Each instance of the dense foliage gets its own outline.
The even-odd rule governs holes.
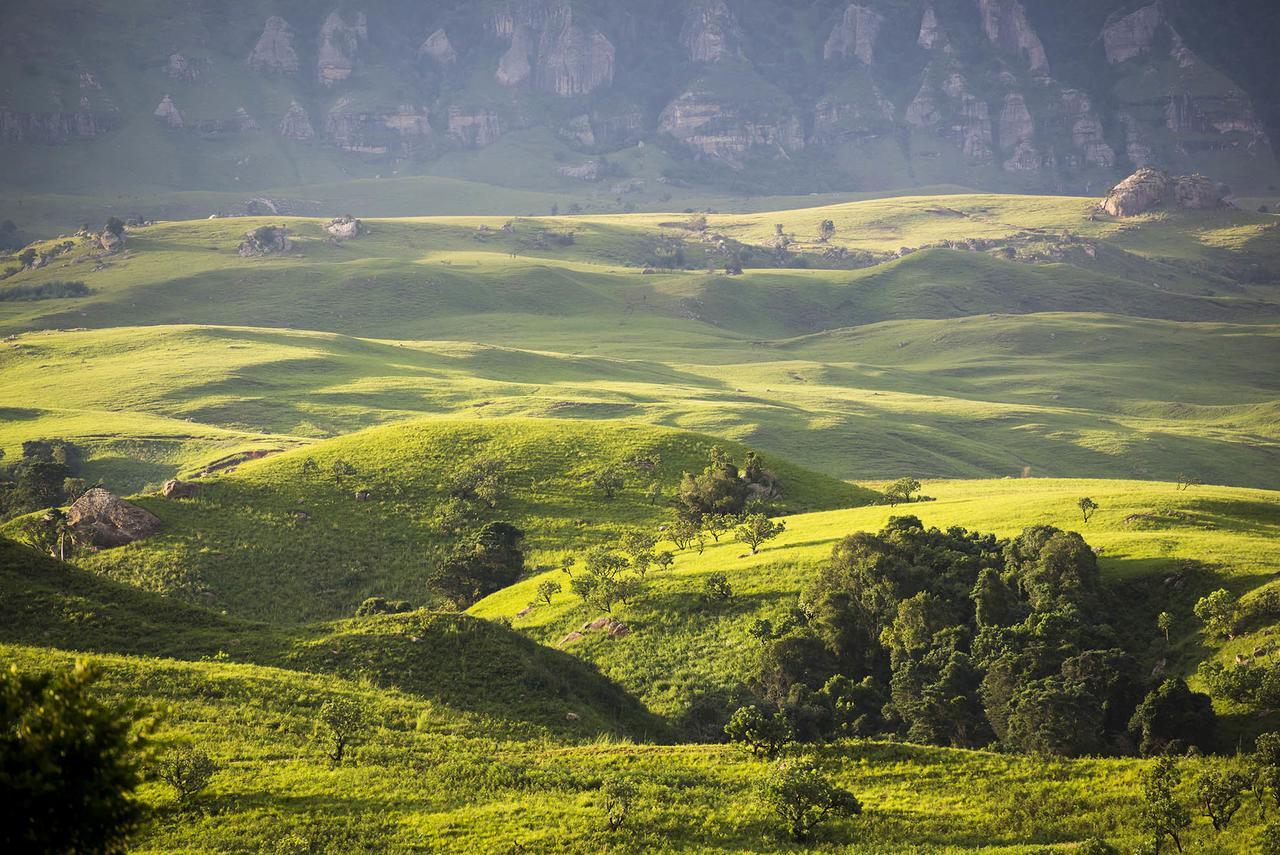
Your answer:
[[[756,679],[757,691],[792,718],[799,737],[813,739],[846,734],[897,733],[914,742],[965,747],[999,744],[1024,752],[1072,756],[1130,752],[1159,753],[1170,746],[1211,748],[1215,719],[1207,697],[1191,691],[1180,679],[1160,682],[1145,697],[1137,662],[1108,621],[1095,553],[1078,534],[1038,525],[1007,541],[961,529],[926,529],[917,517],[894,517],[880,533],[859,533],[843,538],[805,594],[790,626],[761,630],[766,641]]]

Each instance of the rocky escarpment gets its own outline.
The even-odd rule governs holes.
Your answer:
[[[927,78],[905,112],[905,120],[909,126],[929,131],[958,148],[970,160],[984,165],[994,160],[994,137],[989,104],[976,95],[966,76],[954,71],[938,84]]]
[[[366,154],[383,155],[391,153],[404,157],[412,157],[418,149],[430,140],[432,131],[425,108],[405,105],[385,110],[356,110],[351,99],[342,97],[330,109],[325,117],[324,132],[326,138],[339,148],[347,151]]]
[[[1162,208],[1174,208],[1200,210],[1220,208],[1225,204],[1223,188],[1203,175],[1173,176],[1158,170],[1143,168],[1114,187],[1100,206],[1104,212],[1115,217],[1131,217]]]
[[[307,111],[297,101],[293,101],[279,124],[279,133],[286,138],[301,141],[308,141],[314,139],[315,131]]]
[[[1238,86],[1191,51],[1169,19],[1163,2],[1156,2],[1127,14],[1113,16],[1102,31],[1102,40],[1108,62],[1122,75],[1115,89],[1119,118],[1125,134],[1127,156],[1137,165],[1157,164],[1180,167],[1195,162],[1197,155],[1232,152],[1269,160],[1273,155],[1272,144],[1249,98]]]
[[[348,79],[354,70],[363,44],[368,38],[366,14],[359,12],[349,24],[338,12],[331,12],[320,28],[316,68],[318,81],[325,86],[333,86]]]
[[[255,71],[277,74],[296,74],[300,68],[298,57],[295,49],[293,32],[285,20],[277,16],[272,16],[267,19],[262,33],[247,59],[248,66]]]
[[[740,167],[748,154],[764,152],[783,155],[805,148],[806,140],[803,124],[798,116],[789,111],[786,100],[775,95],[747,105],[723,98],[709,87],[696,84],[669,104],[662,112],[658,125],[658,132],[667,134],[704,157],[720,160],[731,166]],[[762,95],[769,89],[761,85]]]
[[[585,94],[612,83],[615,71],[615,48],[607,36],[595,27],[580,24],[575,18],[573,8],[566,2],[524,0],[512,3],[492,21],[493,34],[508,41],[509,47],[499,60],[495,78],[501,85],[513,87],[529,84],[565,98]]]
[[[11,143],[33,143],[51,145],[59,145],[78,138],[90,138],[106,134],[118,127],[122,118],[118,112],[89,110],[44,112],[22,112],[0,109],[0,141]]]
[[[1041,41],[1030,25],[1025,9],[1019,0],[977,0],[984,32],[991,43],[1005,53],[1019,57],[1030,71],[1047,73],[1049,69],[1047,54]]]
[[[825,60],[832,61],[853,57],[865,65],[871,65],[875,58],[875,48],[884,20],[883,15],[869,8],[859,5],[849,5],[825,43],[823,54]]]
[[[456,142],[468,147],[484,147],[492,144],[500,138],[503,132],[503,124],[497,113],[489,109],[469,109],[459,106],[449,107],[447,122],[447,133]]]
[[[691,5],[679,37],[691,61],[698,63],[716,63],[731,59],[743,59],[743,44],[745,36],[739,22],[725,0],[699,0]]]
[[[444,29],[437,29],[425,40],[419,48],[419,55],[429,58],[442,66],[453,66],[458,60],[458,55]]]

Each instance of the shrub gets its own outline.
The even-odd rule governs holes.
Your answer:
[[[635,798],[635,788],[628,780],[620,776],[615,775],[605,780],[600,787],[607,827],[610,832],[616,832],[625,824]]]
[[[0,673],[0,791],[3,795],[5,821],[0,824],[0,849],[10,852],[123,852],[126,840],[142,820],[143,808],[133,795],[141,780],[140,765],[142,738],[135,734],[132,716],[98,702],[89,692],[97,674],[84,662],[79,660],[73,669],[40,675],[20,675],[14,667]]]
[[[534,602],[530,605],[535,605],[540,602],[550,605],[554,596],[558,594],[562,591],[562,587],[559,582],[552,580],[545,580],[537,586]]]
[[[1178,850],[1183,850],[1179,834],[1192,823],[1190,813],[1177,799],[1175,790],[1182,779],[1174,758],[1167,756],[1158,758],[1153,768],[1144,776],[1143,787],[1144,802],[1140,807],[1141,819],[1156,852],[1160,851],[1165,838],[1171,838]]]
[[[1215,831],[1222,831],[1228,826],[1232,818],[1242,805],[1242,794],[1248,783],[1244,776],[1238,772],[1224,769],[1209,769],[1196,780],[1195,794],[1202,815],[1210,819]]]
[[[1237,598],[1225,589],[1219,589],[1197,601],[1194,607],[1194,614],[1204,623],[1206,632],[1218,638],[1229,638],[1234,632],[1239,613],[1239,606]]]
[[[1093,837],[1081,844],[1075,851],[1075,855],[1120,855],[1119,850],[1104,839],[1100,837]]]
[[[774,768],[766,784],[765,800],[782,821],[790,837],[797,842],[807,841],[821,824],[833,816],[858,816],[862,811],[862,804],[853,794],[830,783],[815,766],[805,761],[782,761]]]
[[[180,805],[186,807],[190,805],[193,799],[207,788],[213,776],[218,770],[218,766],[203,750],[193,747],[180,747],[171,751],[160,760],[156,769],[156,775],[173,789]]]
[[[751,514],[744,518],[742,524],[735,529],[735,539],[749,546],[753,555],[758,553],[759,547],[765,542],[779,536],[785,529],[785,522],[771,520],[763,514]]]
[[[767,716],[758,706],[744,706],[734,712],[724,730],[726,736],[730,741],[746,745],[755,756],[775,757],[782,746],[791,740],[794,734],[793,728],[788,718],[781,711]]]
[[[341,764],[348,747],[358,739],[367,726],[368,717],[364,706],[355,699],[338,697],[325,702],[320,710],[319,721],[328,742],[332,746],[328,755],[331,765],[335,767]]]
[[[364,600],[357,608],[355,617],[365,617],[388,614],[398,614],[413,611],[412,606],[409,602],[400,600],[391,601],[381,597],[371,597]]]
[[[726,575],[720,571],[710,575],[705,581],[703,594],[706,599],[714,603],[725,603],[733,598],[733,590]]]

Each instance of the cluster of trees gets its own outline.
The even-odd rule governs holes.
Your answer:
[[[475,536],[461,541],[446,560],[440,564],[430,578],[429,583],[434,593],[460,609],[465,609],[487,596],[513,584],[523,576],[525,569],[523,546],[524,531],[511,524],[503,522],[491,522],[483,526]]]
[[[73,443],[55,439],[26,441],[22,445],[21,457],[6,464],[4,451],[0,448],[0,520],[56,506],[79,497],[86,487],[84,480],[78,477],[80,463],[78,450]]]
[[[1136,660],[1107,621],[1095,553],[1078,534],[1038,525],[1007,541],[957,528],[927,530],[916,517],[894,517],[880,533],[858,533],[841,540],[789,619],[777,628],[762,622],[752,630],[763,648],[753,687],[766,718],[774,710],[785,718],[797,740],[812,740],[841,735],[897,734],[913,742],[968,747],[999,745],[1024,752],[1070,756],[1210,748],[1216,720],[1208,698],[1174,678],[1147,687]]]
[[[671,551],[657,550],[657,537],[642,530],[629,531],[616,543],[594,547],[587,552],[580,566],[573,556],[566,558],[560,569],[569,577],[569,590],[591,608],[610,613],[617,604],[631,604],[646,591],[648,573],[653,570],[666,570],[675,561]],[[550,603],[552,598],[563,589],[558,582],[548,580],[539,585],[533,605],[539,602]]]

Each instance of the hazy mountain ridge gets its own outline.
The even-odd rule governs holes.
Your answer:
[[[328,7],[242,2],[226,4],[189,3],[188,15],[141,7],[125,13],[74,8],[19,10],[0,40],[9,83],[0,94],[0,144],[25,165],[45,149],[56,162],[68,144],[91,140],[83,152],[133,157],[88,179],[106,186],[166,182],[149,168],[148,148],[199,152],[211,165],[188,186],[278,186],[308,179],[314,160],[337,159],[340,171],[419,169],[452,152],[488,147],[514,131],[548,127],[567,148],[566,166],[538,165],[561,179],[604,181],[631,177],[583,162],[642,142],[657,143],[675,159],[657,180],[679,185],[767,172],[802,189],[879,189],[944,181],[1004,189],[1094,191],[1139,165],[1200,172],[1247,187],[1266,187],[1279,172],[1265,121],[1230,69],[1211,66],[1184,35],[1175,3],[1115,4],[1088,43],[1035,25],[1044,3],[1015,0],[876,0],[763,4],[750,0],[668,0],[639,9],[613,0],[507,0],[475,5],[449,1],[424,5],[385,0]]]

